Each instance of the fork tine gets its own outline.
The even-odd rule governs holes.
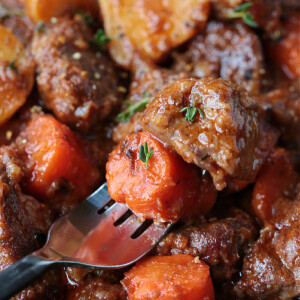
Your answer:
[[[152,246],[156,244],[162,237],[164,235],[168,232],[171,227],[171,223],[161,225],[157,225],[154,223],[147,228],[140,236],[135,239],[132,239],[131,242],[132,245],[144,244],[145,246],[151,244]]]
[[[127,228],[126,232],[128,232],[132,234],[144,223],[134,214],[130,216],[125,222],[118,226],[121,226],[119,227],[126,226]]]
[[[108,192],[108,189],[107,182],[106,182],[101,186],[85,200],[90,203],[99,209],[103,207],[111,198]]]
[[[115,222],[121,217],[129,210],[127,206],[119,203],[114,203],[112,206],[103,213],[103,217],[107,218],[109,217],[111,218],[111,222],[113,223]]]

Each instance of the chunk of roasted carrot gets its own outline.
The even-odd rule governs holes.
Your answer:
[[[283,23],[283,29],[282,38],[277,42],[272,42],[269,46],[269,53],[271,57],[283,70],[290,79],[300,78],[300,40],[299,36],[300,28],[300,13],[296,13],[292,15],[287,19]]]
[[[254,188],[252,198],[252,206],[255,214],[262,223],[271,219],[271,218],[275,213],[274,208],[274,204],[276,200],[282,197],[289,197],[293,198],[293,194],[297,183],[297,175],[292,166],[288,152],[282,148],[276,148],[270,155],[258,175]]]
[[[145,132],[141,132],[128,135],[110,155],[106,168],[107,172],[106,177],[110,194],[115,201],[127,204],[136,214],[146,218],[162,220],[177,220],[183,216],[189,216],[193,214],[206,214],[214,204],[217,194],[209,174],[203,175],[199,173],[200,169],[183,161],[179,155],[166,148],[162,143],[149,133]],[[146,142],[148,147],[148,152],[153,151],[153,155],[148,159],[147,163],[140,159],[140,147],[145,145]]]
[[[127,291],[129,300],[198,300],[205,299],[209,300],[214,299],[214,291],[212,281],[210,276],[209,267],[199,259],[189,255],[179,254],[178,255],[168,256],[159,256],[149,257],[138,263],[130,270],[126,273],[122,283],[126,291]]]
[[[47,115],[39,115],[32,119],[16,141],[21,149],[23,147],[22,151],[27,169],[24,185],[24,189],[30,194],[35,196],[42,201],[55,204],[63,202],[71,205],[76,204],[91,193],[100,176],[98,170],[92,163],[85,152],[81,140],[65,125],[56,120],[54,117]]]

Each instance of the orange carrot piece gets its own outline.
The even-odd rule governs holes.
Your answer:
[[[179,255],[167,256],[159,256],[149,257],[137,263],[132,269],[125,273],[125,278],[121,281],[128,294],[129,300],[196,300],[205,299],[210,300],[214,299],[214,291],[212,281],[210,276],[209,267],[202,261],[190,255],[178,254]]]
[[[290,16],[287,20],[283,22],[284,35],[282,40],[278,42],[274,42],[269,45],[269,54],[273,59],[283,70],[290,79],[300,78],[300,39],[299,35],[300,29],[300,13],[296,13]]]
[[[24,143],[25,162],[28,170],[24,186],[27,192],[35,196],[40,200],[51,203],[64,202],[75,204],[84,199],[91,192],[97,183],[100,176],[96,167],[91,163],[84,150],[80,139],[65,125],[56,120],[54,117],[47,115],[38,116],[31,120],[20,137]]]
[[[162,220],[178,220],[180,217],[190,215],[191,213],[204,214],[208,212],[214,204],[217,194],[209,174],[201,175],[196,167],[185,162],[180,156],[166,148],[162,143],[149,133],[145,132],[141,132],[132,134],[125,138],[111,154],[106,167],[107,172],[106,177],[110,194],[115,201],[127,204],[136,214],[146,218]],[[148,160],[148,168],[143,161],[139,159],[139,151],[140,145],[145,145],[146,141],[148,145],[148,150],[153,149],[153,156]]]
[[[274,209],[274,204],[277,199],[283,197],[288,196],[294,193],[297,182],[297,175],[292,166],[288,152],[284,149],[278,148],[273,152],[271,153],[258,175],[254,188],[252,198],[252,206],[255,214],[262,223],[271,219],[275,212]]]

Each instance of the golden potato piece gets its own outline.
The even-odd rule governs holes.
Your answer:
[[[11,62],[16,60],[18,56],[23,50],[23,46],[21,42],[17,39],[11,31],[7,29],[2,26],[0,26],[0,60],[3,61],[7,61]]]
[[[94,17],[98,16],[98,10],[99,12],[97,0],[46,0],[48,1],[42,0],[24,0],[27,12],[27,13],[33,21],[37,23],[39,20],[45,21],[49,21],[53,17],[58,17],[63,15],[67,12],[73,11],[77,9],[90,12]]]
[[[111,54],[117,63],[124,67],[129,68],[135,52],[156,62],[162,59],[171,49],[180,45],[191,38],[196,34],[205,26],[210,10],[210,0],[159,0],[155,1],[151,0],[99,0],[104,22],[106,33],[112,40],[109,46]]]
[[[12,34],[10,30],[0,26],[0,126],[4,124],[25,102],[27,97],[31,90],[34,82],[35,65],[30,54],[24,48],[21,42]]]

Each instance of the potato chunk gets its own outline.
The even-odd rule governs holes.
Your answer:
[[[112,56],[121,66],[130,68],[134,53],[140,53],[143,57],[148,57],[154,61],[160,61],[171,49],[180,45],[191,38],[205,26],[210,10],[210,5],[208,0],[187,0],[183,1],[179,0],[156,1],[144,0],[123,0],[117,1],[103,0],[99,0],[100,6],[102,11],[106,33],[112,40],[109,46]]]
[[[32,88],[34,80],[35,64],[34,64],[30,54],[24,48],[21,42],[12,34],[10,30],[0,26],[0,100],[0,126],[4,124],[25,102],[28,95]]]
[[[27,12],[27,13],[34,22],[37,22],[41,20],[45,21],[49,21],[52,17],[56,17],[61,16],[70,11],[72,12],[77,9],[80,9],[84,11],[88,11],[95,16],[97,16],[98,5],[96,0],[87,0],[83,1],[81,0],[49,0],[45,1],[35,0],[24,0]]]

